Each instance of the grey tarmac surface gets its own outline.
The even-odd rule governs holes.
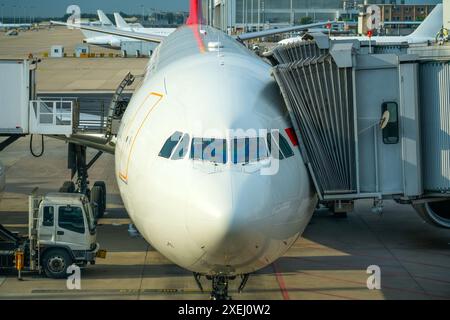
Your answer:
[[[371,202],[363,201],[357,203],[355,212],[350,214],[347,219],[336,219],[326,209],[316,212],[303,237],[297,241],[284,257],[251,277],[243,294],[236,293],[238,280],[231,283],[233,299],[354,299],[450,299],[450,231],[437,229],[424,223],[411,208],[390,202],[385,202],[385,211],[381,216],[371,212]],[[18,281],[14,273],[0,274],[0,299],[208,299],[209,295],[199,291],[191,274],[168,261],[141,238],[131,238],[127,231],[127,214],[120,197],[114,174],[114,158],[109,155],[103,155],[90,172],[90,181],[105,180],[108,188],[108,207],[104,222],[98,229],[98,240],[108,252],[107,258],[82,270],[82,290],[68,291],[65,281],[48,279],[34,274],[25,274],[25,281]],[[20,232],[26,232],[23,225],[27,223],[27,197],[34,187],[39,187],[42,193],[57,190],[62,183],[69,178],[69,172],[66,168],[66,144],[49,138],[44,139],[46,152],[42,158],[34,159],[29,152],[29,138],[23,138],[0,154],[0,158],[7,168],[7,188],[0,205],[0,223]],[[366,269],[372,265],[378,265],[381,269],[381,290],[368,290],[366,284],[368,276]],[[203,287],[209,291],[209,283],[203,278]]]

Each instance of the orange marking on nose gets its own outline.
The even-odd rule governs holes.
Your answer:
[[[124,175],[121,173],[119,173],[119,176],[122,181],[126,183],[128,182],[128,177]]]
[[[136,117],[140,108],[141,108],[151,95],[155,96],[159,98],[151,107],[144,118],[139,127],[139,128],[134,136],[128,155],[126,165],[126,172],[124,173],[119,173],[119,177],[126,183],[128,182],[128,174],[129,164],[132,152],[137,138],[141,130],[148,118],[150,114],[156,107],[161,101],[163,99],[164,95],[159,93],[153,92],[151,92],[140,106],[136,112],[134,116]],[[128,131],[132,128],[130,127]]]

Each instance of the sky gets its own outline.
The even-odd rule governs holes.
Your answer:
[[[122,11],[126,13],[142,13],[142,6],[143,4],[147,14],[150,13],[151,8],[164,11],[188,11],[189,5],[189,0],[74,0],[70,1],[64,0],[0,0],[0,16],[2,8],[4,16],[12,16],[14,10],[22,15],[30,16],[30,10],[33,10],[35,16],[49,17],[50,16],[62,16],[66,13],[66,9],[69,5],[76,4],[81,7],[81,12],[90,13],[95,13],[97,9],[101,9],[107,13]],[[23,13],[25,8],[26,14]],[[15,10],[12,6],[16,6]]]

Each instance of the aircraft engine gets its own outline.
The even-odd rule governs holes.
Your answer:
[[[116,48],[120,48],[121,46],[121,41],[118,39],[111,39],[109,44],[110,44],[111,47]]]
[[[415,209],[418,213],[426,222],[438,227],[443,228],[450,229],[450,200],[446,200],[448,201],[431,202],[420,204],[413,205]]]

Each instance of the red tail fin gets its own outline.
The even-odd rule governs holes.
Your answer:
[[[201,24],[204,22],[203,17],[202,4],[202,0],[190,0],[190,14],[187,20],[186,24],[189,25]]]

